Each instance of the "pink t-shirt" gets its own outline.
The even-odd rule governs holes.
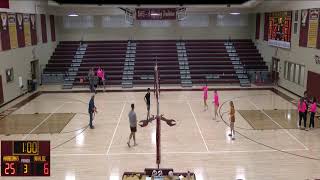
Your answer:
[[[301,106],[300,102],[299,100],[298,104],[298,108],[299,112],[305,112],[306,110],[306,104],[304,101]]]
[[[310,108],[310,112],[311,112],[315,113],[317,109],[317,104],[315,103],[313,103]]]
[[[97,72],[97,76],[101,78],[103,77],[103,71],[100,69],[98,69]]]
[[[219,97],[217,93],[214,93],[214,104],[217,106],[219,106]]]
[[[203,86],[202,88],[203,92],[203,96],[206,100],[208,96],[208,87],[207,86]]]

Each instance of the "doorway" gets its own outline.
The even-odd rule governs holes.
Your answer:
[[[39,82],[39,60],[35,60],[30,62],[31,64],[31,79],[36,81]]]
[[[273,57],[272,56],[272,61],[271,74],[272,82],[276,84],[278,83],[280,71],[280,59]]]

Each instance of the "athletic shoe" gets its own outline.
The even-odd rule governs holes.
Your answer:
[[[231,137],[233,135],[231,134],[227,135]]]
[[[129,142],[127,142],[128,147],[130,148],[131,147]]]
[[[232,137],[232,140],[235,140],[235,137]]]

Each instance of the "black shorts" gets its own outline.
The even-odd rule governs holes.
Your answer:
[[[136,132],[137,130],[137,128],[135,127],[130,127],[131,132]]]

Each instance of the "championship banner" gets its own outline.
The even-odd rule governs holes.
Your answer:
[[[25,47],[25,43],[24,28],[23,18],[23,14],[19,13],[17,13],[16,16],[16,26],[17,32],[18,46],[19,48],[24,47]]]
[[[9,33],[10,39],[11,49],[14,49],[18,47],[17,30],[16,18],[16,14],[12,13],[8,13],[8,19]]]
[[[30,22],[31,39],[31,43],[32,45],[36,45],[38,40],[37,41],[37,36],[36,21],[36,15],[34,14],[30,14],[30,20],[31,24]]]
[[[30,19],[30,15],[28,14],[24,14],[23,17],[24,30],[25,44],[26,46],[30,46],[31,44],[31,34]]]
[[[174,8],[137,8],[136,11],[136,20],[175,20],[176,18],[176,9]]]
[[[308,36],[308,40],[307,47],[314,48],[318,47],[317,46],[318,29],[319,25],[319,9],[310,9],[309,12],[309,23]]]
[[[285,48],[290,48],[291,46],[291,32],[292,16],[292,12],[288,11],[289,12],[277,12],[269,13],[268,22],[269,20],[268,40],[268,44],[274,46]]]
[[[3,13],[0,13],[1,18],[0,21],[1,22],[0,25],[0,29],[1,43],[0,41],[1,46],[1,50],[9,50],[10,48],[10,38],[9,34],[8,19],[7,13],[1,12]]]

